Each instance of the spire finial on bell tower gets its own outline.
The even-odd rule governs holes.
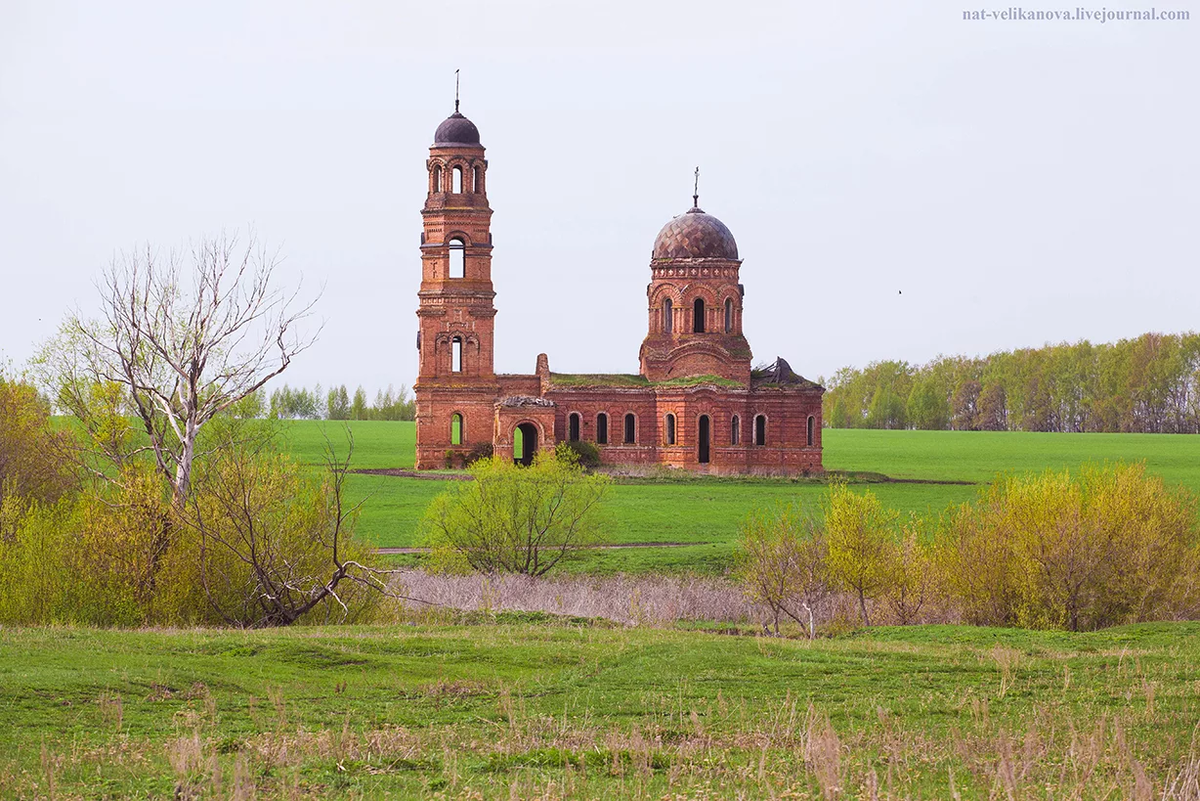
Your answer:
[[[698,181],[700,172],[698,166],[696,166],[694,174],[694,183],[693,206],[694,208],[698,208]]]
[[[459,113],[459,74],[460,70],[456,68],[455,73],[455,113]]]

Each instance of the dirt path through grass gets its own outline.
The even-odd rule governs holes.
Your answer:
[[[604,544],[581,546],[586,549],[601,550],[627,549],[634,548],[672,548],[714,544],[709,542],[634,542],[629,543]],[[383,547],[376,549],[375,553],[383,555],[414,554],[428,553],[431,549],[427,547]]]

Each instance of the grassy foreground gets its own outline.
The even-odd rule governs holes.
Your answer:
[[[827,469],[880,473],[896,479],[985,483],[1000,472],[1073,468],[1090,461],[1145,461],[1150,472],[1200,493],[1200,436],[1180,435],[1108,434],[1054,434],[1050,433],[830,430],[823,431]],[[819,485],[776,480],[695,480],[679,482],[624,484],[613,487],[609,502],[611,540],[618,543],[705,543],[678,548],[644,548],[591,554],[575,568],[596,572],[667,570],[723,570],[729,563],[739,526],[753,509],[796,501],[817,504],[825,488]],[[417,525],[430,500],[447,486],[448,481],[355,474],[347,484],[353,500],[366,499],[358,532],[382,546],[417,546]],[[414,423],[356,422],[351,424],[355,440],[354,467],[412,469],[415,443]],[[976,485],[895,483],[871,485],[884,504],[902,511],[938,511],[976,496]],[[300,461],[320,463],[325,429],[333,440],[345,442],[344,424],[305,421],[285,424],[290,448]]]
[[[895,797],[1151,797],[1158,798],[1188,764],[1200,771],[1194,731],[1200,715],[1200,624],[1155,624],[1083,634],[947,627],[879,629],[815,643],[684,631],[619,629],[579,622],[501,618],[476,625],[318,628],[250,632],[185,631],[0,630],[0,797],[251,797],[251,793],[308,797],[670,797],[872,797],[872,788]]]

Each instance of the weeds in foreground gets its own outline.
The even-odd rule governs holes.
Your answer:
[[[509,721],[490,728],[486,739],[468,724],[421,731],[403,727],[353,729],[348,722],[339,730],[267,732],[232,741],[203,726],[162,743],[129,743],[128,761],[154,771],[165,760],[171,781],[170,794],[179,799],[280,797],[311,798],[354,796],[389,787],[458,798],[512,797],[531,798],[600,797],[661,798],[896,798],[941,796],[960,798],[1122,798],[1170,801],[1200,800],[1200,757],[1193,751],[1179,764],[1156,765],[1139,757],[1125,719],[1103,717],[1093,722],[1030,719],[1023,730],[990,727],[974,732],[952,730],[944,740],[890,723],[869,731],[836,728],[825,709],[793,699],[722,732],[708,731],[698,711],[685,716],[691,725],[580,726],[555,718],[518,717],[510,696],[501,695],[500,704]],[[42,748],[40,776],[0,768],[0,789],[7,798],[76,797],[63,783],[99,773],[106,753],[75,749],[60,751]]]
[[[1163,624],[1084,634],[961,627],[894,627],[820,640],[716,635],[550,619],[499,624],[310,628],[271,632],[0,629],[0,798],[150,797],[209,798],[473,797],[478,798],[1108,798],[1199,799],[1200,624]]]

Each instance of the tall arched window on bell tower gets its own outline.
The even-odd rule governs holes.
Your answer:
[[[694,333],[705,333],[705,306],[703,298],[697,298],[694,303],[693,312],[693,329]]]
[[[449,258],[448,277],[452,279],[460,279],[465,277],[465,244],[462,239],[456,237],[449,240]]]
[[[726,299],[724,306],[724,329],[725,333],[732,333],[734,329],[733,321],[734,319],[734,308],[732,299]]]
[[[439,193],[443,191],[442,180],[442,169],[440,165],[435,165],[432,170],[431,185],[431,193]]]
[[[670,298],[666,298],[663,303],[663,315],[662,326],[663,332],[668,334],[673,333],[673,304]]]

